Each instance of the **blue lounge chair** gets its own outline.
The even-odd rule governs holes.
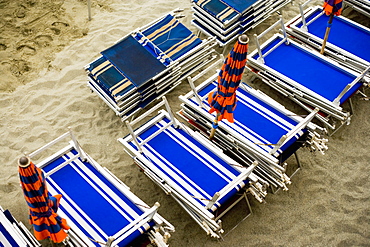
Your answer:
[[[41,245],[35,238],[32,234],[25,226],[22,222],[17,222],[9,210],[4,210],[0,205],[0,246],[5,247],[37,247]]]
[[[203,33],[211,37],[216,36],[220,46],[225,46],[234,41],[237,36],[255,27],[271,16],[271,14],[280,9],[290,2],[292,0],[267,0],[269,1],[255,0],[240,1],[232,0],[193,0],[192,3],[193,16],[192,24]]]
[[[330,119],[341,121],[341,126],[346,123],[350,123],[351,112],[345,111],[341,106],[367,82],[366,75],[368,68],[361,74],[349,69],[334,62],[330,59],[322,55],[318,52],[304,46],[287,37],[283,20],[281,19],[261,34],[256,36],[257,49],[252,52],[248,55],[247,67],[257,74],[264,82],[284,95],[288,97],[308,111],[311,112],[313,108],[319,108],[320,112],[327,117],[323,117],[320,113],[315,116],[330,128],[330,130],[337,130],[335,124],[330,122]],[[279,34],[274,35],[260,46],[259,39],[274,28],[280,25],[283,31],[283,35]]]
[[[227,203],[247,199],[245,192],[249,190],[261,203],[266,194],[265,189],[266,183],[252,172],[257,162],[250,162],[248,168],[243,167],[223,153],[206,139],[198,133],[193,131],[175,119],[171,112],[165,97],[163,102],[132,122],[126,122],[131,134],[118,140],[123,144],[125,150],[153,181],[168,194],[172,196],[183,208],[210,236],[218,238],[222,236],[223,230],[220,219],[234,204]],[[168,111],[162,110],[146,123],[134,130],[133,126],[165,104]]]
[[[151,207],[134,195],[127,186],[105,168],[102,167],[82,150],[71,132],[67,132],[29,155],[31,159],[44,152],[53,145],[69,137],[72,138],[68,145],[45,159],[36,164],[44,173],[50,195],[62,194],[58,214],[67,221],[67,223],[71,228],[68,232],[69,237],[66,243],[72,246],[110,246],[126,246],[137,241],[143,241],[144,237],[159,246],[168,246],[166,242],[170,235],[169,231],[174,231],[174,227],[157,213],[158,203]]]
[[[327,140],[320,137],[316,130],[325,131],[325,130],[310,122],[318,110],[303,118],[290,111],[260,91],[256,90],[246,84],[241,83],[237,91],[237,105],[234,111],[234,123],[230,123],[226,120],[218,122],[214,143],[226,152],[241,162],[255,159],[259,162],[259,166],[254,171],[265,180],[273,187],[287,189],[287,185],[290,184],[290,179],[286,172],[286,166],[285,161],[303,145],[323,153],[327,149],[326,142]],[[209,134],[215,118],[214,114],[209,113],[210,107],[207,99],[209,94],[217,89],[217,81],[218,73],[205,80],[195,88],[193,81],[201,77],[202,73],[192,78],[188,78],[192,89],[188,94],[179,96],[179,98],[182,102],[182,109],[178,114],[204,132]]]
[[[325,48],[325,54],[340,64],[354,70],[360,74],[370,66],[370,50],[368,49],[370,42],[370,29],[361,25],[342,16],[334,16],[332,25]],[[309,45],[317,50],[321,49],[329,17],[325,15],[322,7],[317,6],[304,9],[305,7],[311,0],[309,0],[300,6],[300,14],[286,24],[288,33],[299,40]]]
[[[186,76],[199,69],[205,66],[217,57],[214,48],[217,44],[214,39],[210,38],[205,40],[201,40],[186,27],[178,21],[177,10],[170,13],[132,32],[118,41],[117,43],[103,51],[97,59],[84,67],[88,75],[88,86],[119,116],[124,120],[135,114],[149,104],[161,96],[174,89]]]

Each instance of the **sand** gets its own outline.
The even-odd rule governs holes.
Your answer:
[[[192,30],[197,31],[190,25],[191,15],[189,0],[166,1],[162,0],[143,1],[125,0],[108,0],[92,1],[92,20],[88,21],[87,1],[77,0],[1,0],[0,5],[0,71],[2,76],[0,82],[0,155],[1,159],[0,174],[0,205],[12,212],[16,219],[22,221],[31,229],[27,221],[27,208],[19,183],[16,161],[25,152],[31,152],[67,131],[70,126],[84,150],[100,164],[105,166],[130,187],[133,192],[151,206],[157,201],[161,203],[160,214],[177,227],[170,240],[170,246],[370,246],[370,189],[369,174],[370,104],[358,95],[353,97],[355,114],[350,125],[344,127],[328,140],[329,149],[324,156],[302,148],[298,152],[303,167],[293,178],[288,190],[267,195],[266,203],[261,204],[251,198],[253,214],[225,237],[224,241],[211,240],[171,197],[167,196],[136,167],[117,139],[128,134],[127,129],[118,117],[86,85],[87,78],[83,67],[97,57],[100,52],[131,31],[155,19],[176,8],[183,8],[186,17],[181,21]],[[178,96],[189,91],[189,87],[185,81],[167,96],[175,111],[180,109]],[[256,80],[249,80],[250,85],[262,88],[265,92],[293,109],[300,110],[295,105]],[[285,20],[289,20],[298,13],[298,5],[288,5],[281,11]],[[260,33],[277,20],[276,14],[247,34],[251,37],[255,33]],[[353,11],[347,10],[343,14],[369,27],[369,19]],[[256,49],[252,39],[249,50]],[[294,164],[296,160],[292,157],[287,161]],[[252,77],[246,72],[248,80]]]

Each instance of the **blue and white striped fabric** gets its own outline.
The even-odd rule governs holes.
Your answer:
[[[179,189],[182,190],[181,194],[191,195],[201,206],[205,207],[215,194],[220,191],[240,175],[240,172],[196,140],[188,133],[182,129],[176,129],[171,126],[143,145],[143,154],[147,160],[151,161],[154,167],[151,167],[159,176],[169,184],[176,183]],[[228,199],[248,183],[246,179],[227,194],[217,200],[215,204],[208,210],[214,212]],[[138,136],[140,142],[167,124],[167,119],[164,119],[151,126]],[[135,148],[134,142],[129,143]]]
[[[126,94],[135,88],[132,82],[121,73],[117,69],[112,63],[103,56],[91,63],[89,67],[87,68],[96,83],[98,83],[104,91],[108,93],[111,97],[117,101],[117,98]]]
[[[59,193],[63,195],[63,201],[61,202],[59,210],[68,217],[73,230],[75,225],[80,230],[89,238],[102,242],[107,242],[109,236],[117,237],[114,243],[118,246],[125,246],[147,230],[153,225],[153,222],[144,222],[143,226],[125,238],[122,238],[122,230],[137,218],[144,213],[135,203],[107,180],[99,171],[96,167],[87,161],[82,161],[80,157],[71,161],[72,157],[78,153],[74,148],[67,152],[41,169],[47,174],[51,174],[46,178],[50,193]],[[69,159],[71,162],[64,166],[58,167]],[[60,169],[53,172],[54,168]],[[101,246],[97,243],[96,246]]]
[[[365,61],[369,64],[370,62],[370,49],[368,49],[370,42],[370,30],[367,28],[359,24],[353,22],[348,19],[341,16],[335,16],[333,20],[333,26],[330,31],[330,35],[328,37],[328,43],[343,50],[348,52]],[[319,7],[315,7],[310,11],[308,16],[305,16],[307,24],[309,22],[307,28],[308,30],[306,35],[310,34],[309,38],[321,41],[320,46],[325,35],[325,32],[328,20],[327,16],[322,14],[323,8]],[[303,33],[300,29],[302,26],[302,22],[300,21],[293,24],[295,26],[294,31],[296,32]],[[341,50],[336,52],[340,54]],[[315,20],[312,22],[310,21]]]
[[[17,222],[9,210],[4,210],[0,205],[0,247],[37,247],[41,245],[21,222]]]
[[[234,124],[224,121],[222,122],[231,130],[238,133],[251,142],[263,149],[266,153],[270,153],[283,135],[294,129],[294,128],[299,122],[277,110],[251,94],[247,91],[239,88],[236,95],[237,97],[238,105],[234,112]],[[308,130],[303,129],[291,140],[279,148],[273,155],[277,157],[278,156]],[[208,87],[199,92],[200,95],[206,95],[217,87],[217,81],[213,81]],[[202,102],[209,107],[206,98]],[[193,104],[197,104],[196,100],[192,100]]]

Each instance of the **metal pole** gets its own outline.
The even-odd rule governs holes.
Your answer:
[[[325,50],[325,48],[328,38],[330,31],[330,30],[334,16],[334,9],[333,7],[333,11],[330,15],[326,30],[323,42],[321,49],[320,54],[324,54]]]
[[[88,0],[88,20],[91,21],[91,0]]]

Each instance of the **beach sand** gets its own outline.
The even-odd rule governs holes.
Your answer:
[[[0,158],[0,205],[5,209],[9,209],[18,221],[22,221],[31,229],[27,219],[28,210],[19,183],[16,161],[23,153],[33,151],[67,131],[70,126],[84,150],[101,165],[106,167],[131,188],[131,190],[149,205],[160,202],[159,213],[177,228],[170,239],[169,246],[370,246],[370,181],[369,176],[370,104],[358,95],[353,96],[354,114],[350,125],[345,126],[329,139],[327,154],[313,153],[301,148],[298,152],[303,167],[293,178],[288,191],[279,191],[266,197],[266,203],[262,204],[250,197],[253,214],[227,235],[223,241],[211,240],[172,198],[168,196],[139,170],[116,140],[128,134],[127,128],[108,106],[86,86],[87,77],[83,67],[98,57],[100,52],[131,31],[177,8],[183,8],[186,16],[181,22],[195,32],[195,28],[190,25],[191,13],[189,0],[166,1],[162,0],[143,1],[125,0],[108,0],[92,1],[92,20],[88,21],[87,1],[77,0],[1,0],[0,5],[0,71],[2,76],[0,82]],[[292,109],[300,111],[299,107],[256,80],[246,71],[245,79],[253,86],[260,87],[263,91]],[[176,112],[180,107],[178,95],[187,93],[191,88],[184,82],[166,96]],[[247,33],[251,38],[254,33],[259,34],[277,20],[278,16],[274,15],[256,28]],[[285,20],[289,20],[298,14],[298,4],[290,4],[281,11]],[[369,19],[353,11],[345,10],[344,15],[369,27]],[[256,49],[252,38],[249,50]],[[292,156],[287,163],[296,164]]]

